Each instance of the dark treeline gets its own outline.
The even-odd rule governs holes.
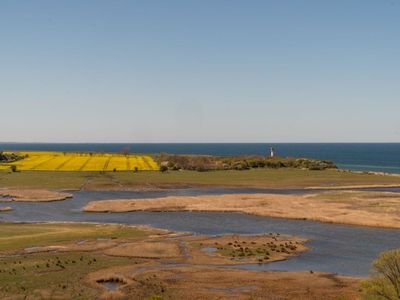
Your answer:
[[[26,157],[15,153],[5,153],[2,151],[0,151],[0,163],[10,163],[24,158]]]
[[[330,161],[301,158],[264,157],[260,156],[239,156],[225,157],[201,155],[178,155],[163,153],[161,153],[157,158],[159,165],[165,170],[181,170],[179,169],[188,170],[204,171],[221,170],[246,170],[254,168],[269,168],[273,169],[284,168],[290,168],[314,170],[321,170],[337,168],[335,164]]]

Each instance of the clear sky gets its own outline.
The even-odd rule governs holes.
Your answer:
[[[39,0],[24,1],[0,0],[0,141],[41,142],[351,142],[374,141],[400,142],[400,0],[275,1],[197,0],[90,1],[86,0],[45,1]]]

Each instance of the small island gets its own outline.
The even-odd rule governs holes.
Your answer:
[[[0,212],[7,212],[12,211],[12,207],[6,206],[0,206]]]

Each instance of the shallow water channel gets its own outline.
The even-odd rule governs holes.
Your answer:
[[[400,230],[372,228],[356,226],[328,224],[312,221],[292,220],[262,217],[238,213],[177,212],[140,212],[118,213],[87,213],[81,212],[81,208],[93,200],[127,198],[151,198],[172,195],[187,195],[245,193],[277,193],[281,194],[296,193],[306,193],[302,190],[227,189],[182,189],[153,192],[101,192],[85,191],[73,192],[75,198],[63,201],[44,203],[25,203],[9,202],[5,205],[13,207],[13,211],[0,213],[0,220],[7,221],[29,222],[48,221],[78,221],[112,223],[143,224],[155,227],[178,231],[188,231],[197,234],[217,235],[226,234],[257,234],[274,232],[299,236],[309,238],[308,245],[311,251],[285,261],[265,264],[239,266],[241,268],[263,270],[284,270],[291,271],[308,270],[329,272],[352,276],[367,276],[372,260],[382,251],[395,248],[400,248]],[[399,193],[400,189],[388,189]]]

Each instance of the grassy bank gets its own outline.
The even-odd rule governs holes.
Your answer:
[[[78,189],[82,188],[93,189],[116,189],[170,187],[206,186],[216,187],[221,186],[240,187],[276,188],[330,187],[366,185],[400,185],[400,176],[363,174],[359,173],[344,172],[333,170],[314,171],[285,168],[286,169],[254,169],[242,171],[231,170],[207,172],[185,171],[173,171],[162,173],[157,171],[139,172],[70,172],[30,171],[14,172],[0,171],[0,188],[8,187],[13,188],[37,188],[60,189]]]

